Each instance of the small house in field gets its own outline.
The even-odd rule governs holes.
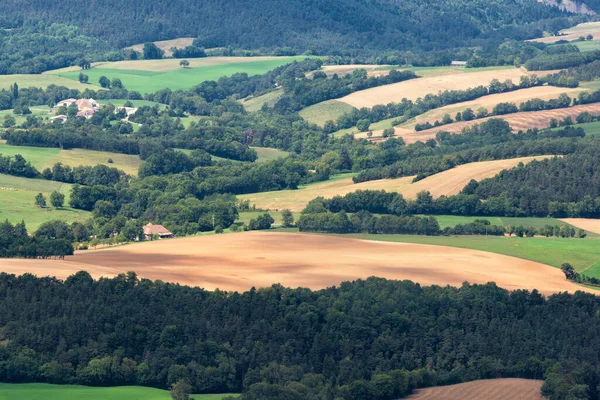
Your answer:
[[[119,111],[124,110],[126,115],[125,119],[128,119],[137,112],[138,108],[134,107],[116,107],[115,110],[115,114],[121,112]]]
[[[50,118],[50,122],[61,121],[63,123],[65,123],[68,119],[69,118],[65,115],[58,115]]]
[[[143,227],[144,238],[147,240],[152,240],[155,234],[159,239],[172,238],[174,237],[174,234],[161,225],[156,225],[149,223]]]
[[[68,107],[73,104],[76,104],[78,99],[70,98],[69,99],[63,100],[57,103],[56,105],[57,109],[59,107]]]
[[[451,61],[451,66],[466,67],[467,63],[467,61]]]

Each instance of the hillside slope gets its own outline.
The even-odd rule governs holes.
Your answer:
[[[234,46],[249,48],[269,48],[287,46],[318,51],[372,49],[403,49],[419,47],[424,50],[443,49],[480,39],[530,38],[541,35],[541,30],[547,28],[547,20],[572,15],[533,0],[460,0],[454,1],[418,0],[310,0],[266,0],[259,2],[244,0],[232,0],[225,2],[215,0],[173,1],[122,0],[88,1],[83,8],[77,0],[64,0],[56,2],[43,2],[39,0],[4,0],[0,28],[20,28],[34,25],[34,21],[45,21],[45,25],[61,23],[80,27],[85,35],[100,38],[120,47],[152,40],[171,39],[178,37],[200,37],[200,45],[207,47]],[[566,25],[563,19],[558,25]]]

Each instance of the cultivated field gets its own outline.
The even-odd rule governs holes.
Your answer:
[[[410,129],[402,128],[395,128],[396,136],[402,137],[406,143],[413,143],[419,141],[424,141],[436,137],[437,132],[443,131],[459,133],[465,128],[485,121],[491,118],[500,118],[506,120],[514,131],[524,130],[536,128],[548,128],[552,119],[556,119],[560,121],[569,116],[574,120],[580,113],[586,111],[596,115],[600,113],[600,103],[594,103],[558,109],[528,112],[520,112],[516,113],[490,117],[468,121],[457,122],[417,132]],[[382,132],[374,132],[374,136],[380,136]],[[375,141],[382,140],[375,137]]]
[[[418,116],[413,120],[400,126],[400,128],[406,128],[413,129],[417,123],[422,123],[429,122],[433,124],[436,120],[441,120],[445,114],[448,114],[454,119],[457,112],[461,112],[468,108],[476,112],[481,107],[485,107],[490,113],[496,104],[501,103],[510,102],[514,103],[518,106],[521,103],[536,98],[546,100],[558,98],[563,93],[576,98],[577,94],[585,90],[581,88],[563,88],[551,86],[539,86],[506,93],[496,94],[485,96],[471,101],[448,105],[428,112]]]
[[[597,39],[600,38],[600,22],[589,22],[580,24],[574,27],[568,28],[560,31],[561,35],[557,36],[548,36],[540,38],[533,39],[528,41],[534,41],[542,43],[554,43],[562,40],[571,41],[578,40],[582,36],[586,37],[589,33]]]
[[[0,154],[7,155],[13,155],[20,154],[35,167],[40,171],[47,167],[52,167],[55,163],[59,162],[72,167],[84,165],[94,166],[100,164],[120,169],[131,175],[137,175],[138,169],[142,162],[138,155],[130,155],[81,149],[75,149],[65,150],[57,148],[48,148],[24,146],[12,146],[0,141]],[[107,162],[112,159],[112,163]]]
[[[477,235],[461,236],[440,236],[369,234],[351,234],[347,235],[333,235],[335,236],[350,237],[365,240],[399,243],[427,244],[485,251],[537,262],[554,267],[558,270],[563,263],[570,263],[579,272],[592,277],[600,278],[600,241],[596,238],[576,239],[535,237],[531,238],[506,237]]]
[[[341,116],[352,111],[354,107],[338,100],[330,100],[307,107],[301,110],[299,114],[302,118],[309,122],[320,126],[324,126],[325,122],[330,120],[335,121]]]
[[[499,379],[482,380],[447,386],[443,386],[416,390],[414,394],[406,398],[412,400],[502,400],[508,399],[513,400],[544,400],[540,393],[541,387],[544,381],[538,380],[532,380],[509,378]]]
[[[244,72],[250,75],[262,74],[284,64],[305,59],[305,55],[294,57],[209,57],[197,59],[189,59],[190,64],[189,68],[182,68],[179,64],[181,59],[145,60],[93,63],[91,69],[83,71],[89,78],[90,83],[97,83],[102,75],[110,79],[120,78],[127,89],[138,91],[142,93],[150,93],[165,88],[169,88],[173,90],[190,88],[208,80],[217,80],[222,77]],[[74,80],[78,80],[80,69],[76,67],[46,72],[51,75]]]
[[[374,276],[396,279],[409,279],[425,285],[433,284],[459,286],[464,282],[479,283],[496,282],[499,286],[511,289],[536,289],[546,294],[562,291],[576,291],[580,287],[566,280],[560,270],[543,264],[480,251],[440,246],[378,242],[319,235],[253,231],[233,234],[189,237],[178,239],[133,244],[116,248],[80,252],[63,260],[0,260],[0,271],[18,274],[28,272],[40,276],[50,275],[64,278],[80,270],[87,270],[93,277],[110,276],[134,270],[141,277],[204,287],[209,290],[217,289],[242,291],[255,287],[267,287],[277,282],[290,287],[325,288],[345,281]]]
[[[434,198],[443,195],[453,195],[459,193],[471,179],[479,180],[492,177],[502,170],[512,168],[521,162],[526,163],[536,159],[544,159],[552,156],[539,156],[480,162],[461,165],[457,167],[431,176],[411,184],[414,177],[406,177],[395,179],[383,179],[353,184],[351,177],[322,182],[306,186],[296,190],[286,190],[251,194],[238,196],[240,199],[249,200],[251,204],[255,204],[257,208],[275,210],[289,209],[293,211],[301,211],[309,201],[319,196],[329,198],[337,195],[341,195],[358,190],[383,190],[402,193],[406,198],[414,198],[418,192],[426,190],[430,192]]]
[[[566,223],[593,233],[600,234],[600,219],[576,218],[564,218],[559,220]]]
[[[557,226],[568,225],[574,225],[562,220],[553,218],[529,217],[505,217],[473,216],[438,215],[433,215],[438,221],[441,228],[448,227],[453,227],[459,224],[471,223],[478,219],[483,219],[488,220],[492,225],[509,226],[517,226],[521,225],[531,227],[541,228],[547,225]]]
[[[8,220],[13,224],[25,220],[27,225],[27,230],[35,230],[42,223],[51,220],[60,220],[70,223],[74,221],[82,221],[90,217],[90,213],[80,210],[75,210],[70,208],[56,209],[50,207],[42,209],[36,206],[34,199],[38,193],[43,193],[47,199],[51,192],[57,190],[65,195],[65,205],[68,205],[71,185],[58,182],[38,179],[30,179],[0,174],[0,221]]]
[[[88,88],[95,90],[102,89],[96,85],[97,80],[88,84],[82,84],[76,78],[75,80],[53,75],[33,74],[16,74],[14,75],[0,75],[0,89],[8,89],[12,84],[17,83],[20,88],[33,87],[46,89],[50,85],[64,86],[70,89],[77,89],[82,91]]]
[[[368,89],[356,92],[341,98],[339,100],[357,108],[366,107],[371,107],[378,104],[386,104],[392,102],[398,102],[405,98],[411,100],[415,100],[428,94],[434,94],[446,90],[461,90],[482,85],[488,85],[492,79],[497,79],[503,81],[509,79],[517,83],[522,75],[532,75],[524,69],[511,68],[497,69],[485,69],[481,71],[477,69],[468,69],[464,68],[461,70],[453,70],[453,73],[442,75],[434,75]]]
[[[194,38],[184,37],[185,38],[180,38],[168,40],[153,42],[156,46],[165,52],[165,56],[169,57],[173,55],[172,54],[171,48],[184,48],[193,44]],[[126,47],[125,50],[131,49],[141,53],[143,52],[144,44],[137,44],[132,46]]]
[[[134,386],[110,387],[90,387],[75,385],[29,384],[12,384],[0,383],[0,400],[37,400],[41,399],[48,400],[103,400],[107,399],[116,400],[168,400],[172,398],[169,391],[146,387]],[[229,394],[193,394],[193,398],[197,400],[220,400],[224,397],[229,396]]]

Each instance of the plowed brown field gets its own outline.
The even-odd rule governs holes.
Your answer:
[[[540,393],[540,391],[543,381],[539,380],[513,379],[491,379],[471,382],[448,386],[443,386],[417,390],[415,394],[406,398],[413,400],[515,400],[544,400]]]
[[[428,94],[436,94],[441,91],[448,90],[461,90],[482,85],[488,85],[492,79],[497,79],[503,81],[509,79],[517,83],[522,75],[533,75],[523,69],[510,69],[488,70],[473,72],[466,70],[447,75],[423,77],[393,84],[376,87],[355,92],[339,99],[338,100],[358,108],[365,107],[372,107],[379,104],[386,104],[392,102],[398,102],[405,98],[411,100],[415,100]],[[548,72],[537,72],[538,77]]]
[[[327,198],[360,190],[383,190],[402,193],[406,198],[415,198],[418,193],[425,190],[430,192],[433,197],[458,194],[471,179],[479,180],[494,176],[502,170],[512,168],[521,162],[527,163],[535,159],[543,159],[553,156],[535,156],[510,159],[480,162],[465,164],[443,172],[430,176],[415,183],[411,183],[414,177],[406,177],[395,179],[382,179],[354,184],[351,178],[323,182],[315,184],[296,190],[286,190],[237,196],[242,199],[247,200],[261,209],[278,210],[289,209],[293,211],[301,211],[309,201],[319,196]]]
[[[424,114],[417,116],[414,121],[407,124],[402,125],[403,128],[413,128],[418,123],[429,122],[433,124],[436,120],[442,120],[443,116],[448,113],[454,119],[457,112],[461,112],[468,108],[470,108],[476,112],[480,107],[484,107],[490,112],[497,103],[512,102],[518,105],[523,102],[536,98],[546,100],[558,98],[562,94],[566,94],[572,97],[577,97],[578,93],[587,90],[582,88],[563,88],[551,86],[540,86],[538,87],[528,88],[506,93],[495,94],[486,96],[470,101],[461,103],[453,104],[432,110]]]
[[[586,111],[596,115],[600,114],[600,102],[591,104],[579,105],[567,108],[529,112],[523,112],[479,119],[470,121],[457,122],[418,132],[403,128],[396,128],[396,136],[402,137],[406,143],[413,143],[419,141],[425,141],[435,137],[437,132],[444,131],[457,133],[461,132],[463,128],[475,125],[485,121],[491,118],[500,118],[506,120],[510,125],[514,131],[524,130],[536,128],[545,128],[549,127],[551,119],[561,120],[568,116],[574,119],[582,112]],[[381,135],[379,132],[374,132],[375,136]]]
[[[424,285],[433,284],[459,286],[465,281],[476,283],[496,282],[500,286],[509,289],[536,289],[545,294],[582,289],[566,280],[559,269],[535,262],[476,250],[417,244],[380,242],[330,236],[256,231],[224,235],[200,236],[140,243],[109,249],[80,252],[63,260],[44,260],[0,259],[0,271],[18,274],[26,273],[64,278],[83,269],[96,278],[134,271],[141,277],[215,289],[243,291],[255,287],[266,287],[276,283],[291,287],[325,288],[345,281],[375,276],[393,279],[409,279]]]

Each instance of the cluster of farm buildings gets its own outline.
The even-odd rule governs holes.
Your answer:
[[[55,106],[56,109],[63,107],[67,108],[73,105],[77,107],[78,111],[76,115],[78,117],[83,117],[87,119],[91,118],[101,107],[101,104],[92,98],[88,99],[78,99],[71,98],[58,102]],[[136,114],[137,108],[131,107],[117,107],[114,112],[116,113],[124,109],[127,120],[131,115]],[[59,120],[64,123],[68,120],[68,115],[60,114],[49,119],[52,122]]]

